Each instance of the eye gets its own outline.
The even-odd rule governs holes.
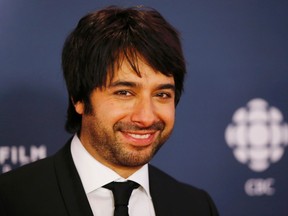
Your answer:
[[[132,93],[126,90],[119,90],[114,93],[115,95],[124,96],[131,96],[132,94]]]
[[[160,92],[159,94],[158,92],[156,96],[160,98],[167,99],[172,97],[172,94],[167,92]]]

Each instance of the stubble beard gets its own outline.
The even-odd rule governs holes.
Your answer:
[[[129,146],[119,140],[119,134],[123,129],[144,130],[132,124],[119,122],[113,126],[113,130],[110,134],[108,128],[105,128],[104,125],[98,122],[97,125],[90,127],[90,144],[100,157],[110,164],[123,167],[138,167],[148,163],[164,144],[171,134],[172,130],[164,133],[165,125],[163,122],[158,122],[152,125],[150,129],[155,129],[159,130],[158,136],[152,144],[147,147],[143,147]]]

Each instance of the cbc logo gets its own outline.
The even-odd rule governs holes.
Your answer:
[[[248,102],[246,107],[239,108],[234,114],[232,119],[232,123],[227,126],[225,133],[225,138],[228,145],[233,151],[235,157],[240,163],[247,164],[250,169],[256,172],[260,172],[264,171],[269,167],[271,163],[274,163],[280,160],[284,153],[285,148],[288,144],[288,125],[283,120],[283,116],[279,109],[269,105],[264,99],[257,98]]]

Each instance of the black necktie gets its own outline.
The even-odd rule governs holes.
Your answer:
[[[108,184],[103,186],[103,187],[108,189],[112,191],[113,192],[115,209],[114,212],[114,216],[129,216],[128,211],[128,205],[130,197],[131,194],[133,190],[139,187],[139,184],[135,182],[131,181],[127,181],[125,182],[112,182]]]

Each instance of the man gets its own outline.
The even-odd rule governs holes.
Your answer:
[[[178,33],[157,11],[141,7],[129,8],[108,7],[87,15],[80,20],[76,28],[68,37],[63,48],[62,65],[69,95],[69,103],[66,127],[74,136],[56,155],[20,168],[0,176],[0,215],[16,216],[21,215],[37,216],[48,215],[52,216],[79,215],[112,216],[115,209],[115,216],[118,208],[116,197],[127,192],[116,195],[114,190],[118,184],[132,183],[137,185],[130,190],[127,200],[129,209],[124,205],[130,216],[179,216],[183,215],[207,216],[218,215],[213,202],[206,192],[179,182],[148,163],[170,135],[174,126],[175,108],[181,96],[185,71],[185,65]],[[113,186],[107,186],[111,181]]]

